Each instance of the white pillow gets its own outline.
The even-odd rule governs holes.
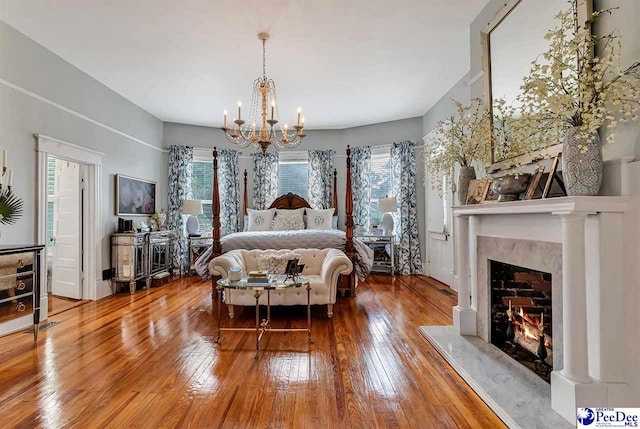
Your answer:
[[[305,208],[300,208],[296,209],[276,209],[276,216],[279,217],[297,217],[302,221],[305,210]]]
[[[271,225],[273,218],[275,214],[275,209],[261,210],[248,209],[248,231],[267,231],[271,229]]]
[[[298,255],[292,252],[265,251],[260,254],[258,258],[258,268],[262,271],[266,271],[272,274],[283,274],[289,259],[299,259]]]
[[[275,231],[303,230],[305,227],[302,217],[292,216],[283,216],[277,215],[272,222],[271,229]]]
[[[332,224],[334,209],[333,208],[329,209],[320,209],[322,210],[307,209],[307,229],[315,230],[319,230],[332,229]]]

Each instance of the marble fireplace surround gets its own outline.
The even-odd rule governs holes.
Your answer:
[[[458,291],[458,303],[453,312],[454,325],[446,333],[435,327],[422,327],[423,333],[468,383],[502,416],[499,403],[495,408],[491,404],[495,398],[485,394],[494,388],[496,377],[487,376],[485,368],[492,362],[500,366],[503,382],[518,374],[520,364],[505,364],[505,359],[514,360],[490,344],[490,313],[488,267],[489,259],[550,273],[552,277],[554,360],[550,390],[539,387],[538,403],[555,410],[567,423],[575,425],[577,407],[619,407],[631,402],[628,398],[628,380],[633,371],[626,365],[625,346],[628,335],[625,319],[625,277],[631,275],[626,272],[624,249],[631,216],[624,216],[634,210],[628,197],[563,197],[538,200],[453,207],[453,214],[456,219],[456,275],[454,280]],[[476,362],[484,360],[484,365],[473,365],[468,358],[469,354],[475,355]],[[455,356],[454,343],[466,349]],[[468,339],[461,343],[450,335]],[[479,380],[488,381],[486,385],[480,386]],[[512,408],[517,414],[520,403]]]
[[[552,274],[552,304],[553,344],[553,364],[554,370],[562,370],[562,243],[481,236],[477,236],[477,276],[478,292],[476,321],[477,325],[477,336],[491,344],[491,317],[490,284],[489,266],[491,260]]]

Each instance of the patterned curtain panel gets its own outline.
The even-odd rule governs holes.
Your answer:
[[[308,153],[308,179],[309,181],[308,200],[311,206],[316,209],[325,209],[332,208],[333,188],[333,169],[332,157],[335,151],[329,150],[310,150]]]
[[[366,231],[369,231],[370,225],[370,210],[371,188],[370,172],[371,170],[371,150],[370,146],[364,146],[351,148],[351,181],[353,196],[353,203],[354,207],[353,216],[355,225],[364,227]]]
[[[416,183],[415,142],[405,141],[398,143],[393,143],[391,150],[391,180],[392,194],[396,197],[398,205],[398,211],[395,215],[395,224],[396,238],[398,245],[396,270],[401,274],[417,274],[422,272],[422,263],[420,253],[417,213],[416,191]]]
[[[218,159],[219,163],[218,176],[220,200],[221,235],[225,235],[239,231],[240,219],[240,190],[239,177],[240,173],[239,166],[239,151],[232,149],[218,149]]]
[[[193,156],[193,148],[189,146],[179,146],[170,146],[169,157],[168,200],[167,224],[169,229],[176,231],[177,237],[173,250],[174,267],[180,270],[181,275],[185,273],[188,267],[188,247],[182,214],[182,204],[184,199],[190,199],[191,195],[192,168]]]
[[[278,169],[279,157],[278,152],[267,152],[265,156],[260,152],[253,154],[254,158],[253,208],[260,210],[266,209],[278,196]]]

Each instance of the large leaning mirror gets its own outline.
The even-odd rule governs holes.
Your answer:
[[[486,104],[491,111],[494,131],[499,126],[497,123],[499,102],[503,106],[519,107],[517,99],[524,76],[528,74],[533,61],[549,47],[549,41],[544,37],[547,32],[557,27],[555,16],[559,11],[573,7],[576,15],[576,23],[585,21],[592,11],[592,0],[575,0],[571,2],[564,0],[512,0],[501,9],[495,18],[482,31],[481,36],[484,50],[483,67],[485,82],[485,90]],[[491,164],[490,171],[508,167],[507,158],[520,155],[501,146],[500,139],[496,139],[494,134],[491,145]],[[561,143],[546,148],[545,152],[552,155],[561,151]],[[532,161],[536,158],[535,154],[528,154]]]

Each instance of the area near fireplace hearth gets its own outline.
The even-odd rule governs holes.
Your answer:
[[[627,402],[628,380],[633,379],[631,362],[626,361],[636,347],[626,341],[625,294],[631,293],[632,284],[625,281],[625,226],[634,222],[631,199],[623,197],[564,197],[543,200],[454,207],[453,212],[457,219],[458,254],[456,283],[459,295],[458,306],[454,308],[454,328],[423,327],[422,332],[452,365],[504,420],[513,422],[513,426],[536,427],[517,418],[531,419],[536,413],[527,410],[541,407],[575,425],[575,409],[581,406],[619,406]],[[520,380],[531,393],[520,399],[491,386],[496,381],[510,380],[515,393],[520,387],[512,380]],[[544,351],[540,348],[543,333]]]

